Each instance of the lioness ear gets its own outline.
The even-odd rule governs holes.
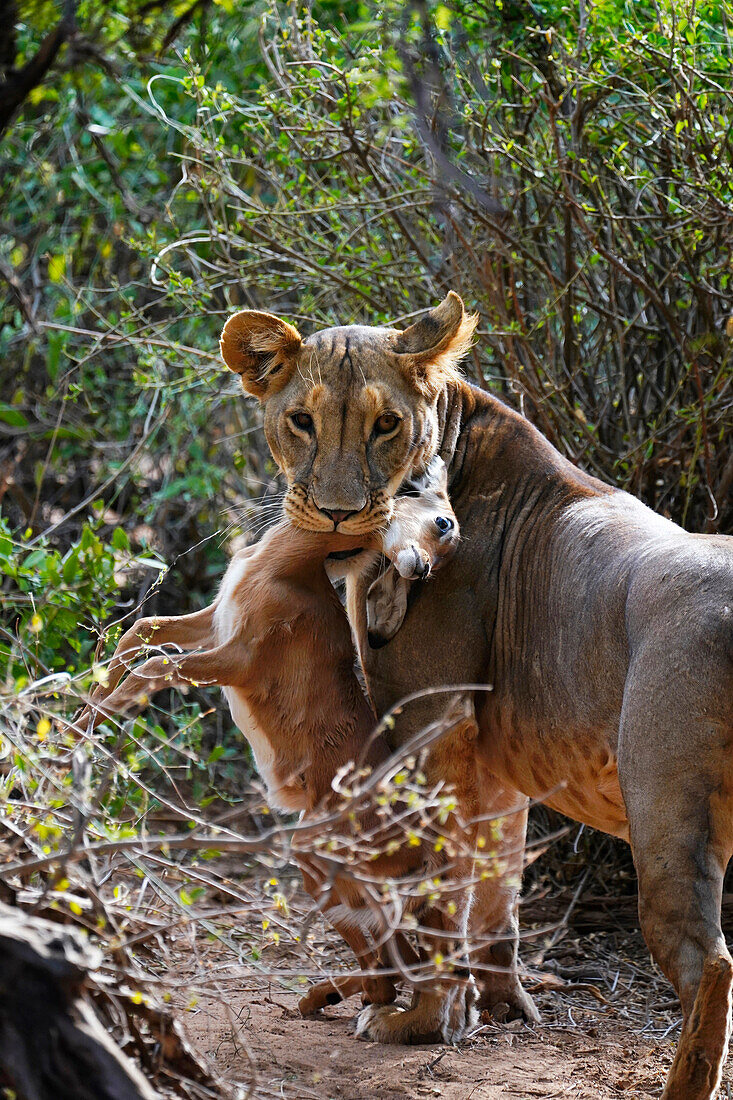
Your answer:
[[[427,396],[434,397],[447,381],[456,380],[461,376],[456,365],[470,348],[474,331],[478,322],[478,314],[470,315],[465,312],[463,302],[457,294],[451,291],[444,300],[424,317],[398,335],[392,349],[404,358],[405,367],[415,385]]]
[[[229,369],[240,375],[244,389],[263,401],[282,388],[289,378],[302,342],[301,336],[293,326],[269,313],[250,310],[244,310],[232,316],[225,324],[220,341],[221,355]]]

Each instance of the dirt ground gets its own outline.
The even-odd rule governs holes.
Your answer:
[[[485,1017],[477,1030],[461,1047],[386,1047],[356,1039],[352,1025],[360,1003],[355,999],[327,1010],[321,1017],[302,1020],[297,1011],[297,994],[292,977],[277,981],[277,967],[270,981],[253,975],[252,970],[218,969],[210,997],[203,997],[187,1015],[187,1032],[225,1078],[250,1084],[250,1096],[309,1100],[415,1100],[437,1096],[447,1100],[498,1100],[503,1097],[590,1100],[659,1097],[679,1033],[679,1006],[669,986],[654,969],[639,933],[622,930],[582,935],[568,933],[560,942],[528,945],[523,952],[543,1018],[539,1025],[529,1026],[517,1021],[502,1024]],[[320,956],[319,967],[348,965],[347,958]],[[292,976],[293,954],[286,950],[279,962]],[[731,1082],[725,1077],[720,1100],[731,1098]]]
[[[441,1096],[445,1100],[498,1100],[505,1097],[538,1098],[572,1097],[578,1100],[597,1100],[622,1096],[630,1098],[660,1096],[664,1074],[672,1060],[672,1042],[643,1041],[620,1019],[595,1020],[578,1010],[574,1025],[544,1021],[540,1026],[485,1024],[463,1047],[382,1047],[355,1039],[352,1028],[354,1006],[337,1006],[319,1019],[302,1020],[295,1010],[296,995],[265,991],[234,999],[230,1006],[237,1020],[235,1027],[221,1007],[201,1010],[193,1030],[198,1043],[220,1070],[242,1076],[244,1051],[248,1051],[264,1094],[323,1100],[332,1098],[398,1100]]]

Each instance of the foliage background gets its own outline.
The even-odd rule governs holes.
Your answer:
[[[0,23],[15,28],[0,55],[0,557],[3,816],[40,851],[62,844],[81,796],[66,768],[71,750],[53,717],[70,713],[127,620],[144,604],[147,613],[191,611],[209,600],[236,539],[255,535],[279,489],[253,409],[220,366],[216,341],[226,315],[245,305],[279,312],[306,331],[336,322],[403,323],[456,288],[481,317],[479,338],[466,371],[529,416],[573,462],[634,493],[690,530],[733,532],[732,209],[732,4],[689,0],[447,3],[314,3],[305,8],[232,0],[81,2],[3,2]],[[103,735],[91,758],[121,763],[117,771],[92,770],[90,828],[96,838],[141,830],[150,811],[213,798],[236,799],[248,785],[247,753],[214,695],[197,689],[188,700],[173,695],[147,716]],[[609,861],[628,877],[630,864],[608,841],[576,839],[548,871],[562,881],[587,866],[595,877]]]

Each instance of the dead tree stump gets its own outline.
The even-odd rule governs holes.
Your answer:
[[[12,1088],[24,1100],[159,1100],[159,1096],[129,1059],[118,1048],[105,1031],[85,994],[86,973],[99,967],[102,955],[75,929],[32,917],[0,902],[0,1082]]]

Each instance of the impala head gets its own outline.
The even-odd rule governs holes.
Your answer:
[[[383,552],[393,563],[400,576],[406,579],[425,579],[453,556],[457,548],[460,536],[459,524],[448,497],[446,466],[442,459],[435,455],[423,473],[410,478],[396,498],[392,519],[382,539]]]

